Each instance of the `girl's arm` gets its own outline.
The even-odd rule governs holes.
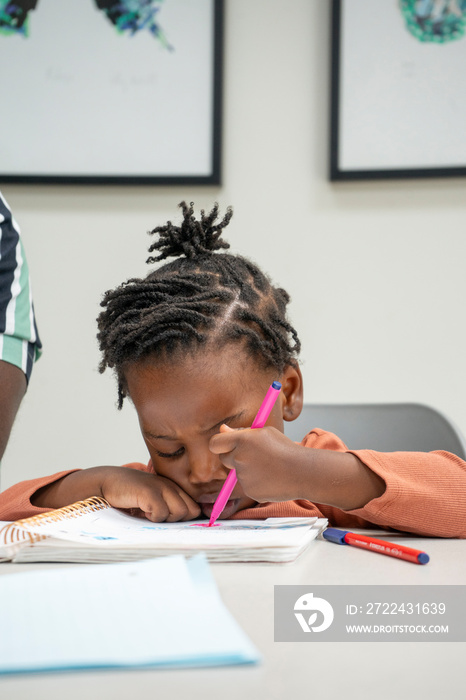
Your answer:
[[[50,477],[23,482],[14,486],[0,494],[0,519],[13,520],[31,516],[43,511],[62,507],[93,496],[102,496],[114,507],[126,509],[134,509],[153,522],[188,520],[197,517],[200,513],[200,507],[184,491],[170,480],[144,471],[144,465],[139,465],[141,469],[122,467],[99,467],[57,474]]]
[[[220,433],[211,439],[210,450],[219,455],[224,466],[236,469],[237,475],[246,494],[258,502],[282,501],[303,499],[316,503],[327,504],[346,510],[364,507],[370,501],[382,495],[385,489],[385,482],[364,464],[352,453],[310,449],[293,442],[274,428],[234,430],[222,425]]]
[[[259,430],[232,431],[223,425],[220,433],[212,438],[210,446],[226,466],[236,468],[238,477],[246,494],[257,501],[310,500],[336,526],[344,523],[343,527],[361,527],[362,520],[383,528],[391,528],[421,535],[466,538],[466,462],[449,452],[399,452],[383,453],[370,450],[351,451],[333,434],[317,429],[311,430],[301,445],[294,443],[277,431],[269,427]]]

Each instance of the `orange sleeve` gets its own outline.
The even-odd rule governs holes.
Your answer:
[[[303,517],[310,516],[326,517],[333,526],[349,528],[375,528],[392,529],[428,536],[466,538],[466,462],[451,453],[440,451],[427,453],[405,452],[382,453],[369,450],[350,451],[337,436],[319,429],[314,429],[303,439],[302,444],[306,447],[352,453],[370,469],[380,476],[386,484],[385,492],[362,508],[346,511],[327,505],[311,503],[303,500],[278,503],[264,503],[235,514],[234,518],[258,518],[296,516]]]
[[[0,520],[6,520],[11,521],[29,517],[52,510],[48,508],[42,508],[32,505],[31,498],[39,489],[60,479],[78,470],[74,469],[56,473],[48,476],[20,482],[0,493]],[[140,463],[131,463],[123,465],[124,467],[153,472],[151,464],[147,465]]]
[[[379,453],[370,450],[352,451],[369,468],[386,482],[386,489],[383,495],[369,502],[365,507],[347,512],[365,518],[377,525],[428,536],[466,538],[466,463],[455,455],[442,451],[426,453],[408,452]]]
[[[69,470],[56,473],[49,476],[24,481],[14,485],[0,493],[0,520],[16,520],[33,516],[41,513],[46,512],[50,509],[33,506],[30,499],[39,489],[60,479],[65,476],[79,470]]]

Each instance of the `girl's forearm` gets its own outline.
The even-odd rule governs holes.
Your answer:
[[[307,448],[297,445],[294,464],[295,464],[293,486],[295,494],[292,499],[305,499],[315,503],[320,503],[334,506],[346,510],[351,510],[363,507],[373,499],[382,495],[385,490],[385,481],[372,471],[353,454],[340,452]]]
[[[32,505],[39,507],[56,509],[93,496],[102,496],[101,486],[103,478],[107,475],[109,470],[116,468],[114,467],[95,467],[73,472],[39,489],[31,498]]]

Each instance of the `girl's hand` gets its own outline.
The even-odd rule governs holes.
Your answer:
[[[169,479],[133,469],[121,467],[96,467],[71,473],[37,491],[31,499],[32,505],[55,509],[94,496],[103,496],[114,508],[137,510],[137,514],[143,515],[153,522],[169,522],[190,520],[199,516],[201,511],[199,505],[177,485]]]
[[[221,425],[219,433],[212,437],[209,444],[210,450],[215,454],[219,455],[221,462],[227,467],[236,470],[238,479],[246,495],[258,502],[277,501],[283,501],[304,496],[296,495],[300,490],[295,478],[293,467],[295,448],[299,447],[282,433],[276,429],[268,426],[260,429],[242,429],[234,430],[225,425]]]

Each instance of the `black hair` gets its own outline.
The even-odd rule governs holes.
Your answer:
[[[296,332],[287,320],[286,308],[290,298],[285,290],[274,286],[268,277],[251,261],[241,256],[216,251],[230,247],[220,236],[232,217],[231,206],[218,224],[218,203],[207,215],[202,209],[199,221],[194,216],[193,204],[182,203],[183,221],[179,227],[170,221],[148,233],[159,237],[148,249],[159,253],[146,259],[149,264],[174,256],[176,260],[166,263],[143,278],[134,278],[105,293],[101,305],[104,309],[98,317],[98,340],[102,356],[99,371],[104,372],[107,367],[115,369],[118,381],[118,405],[120,409],[126,394],[124,372],[126,365],[150,356],[161,361],[178,358],[180,352],[194,351],[212,342],[219,349],[228,343],[241,343],[263,368],[273,368],[281,373],[288,364],[296,365],[301,343]]]

